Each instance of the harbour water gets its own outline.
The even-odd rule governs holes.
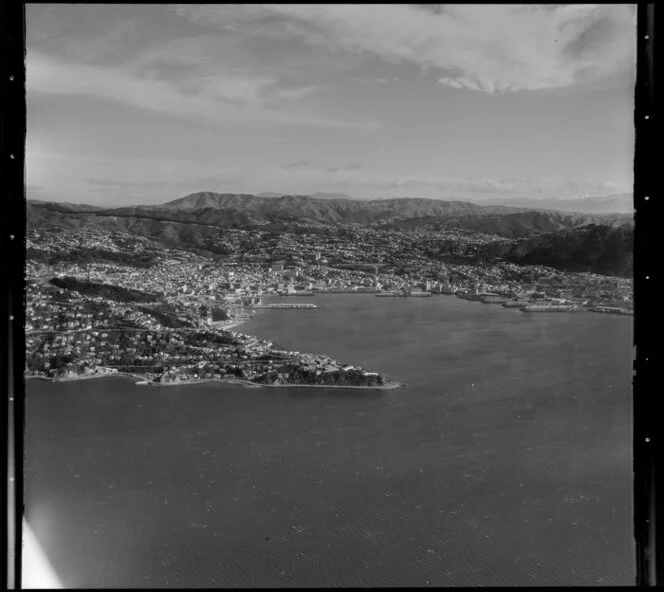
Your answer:
[[[67,383],[28,382],[26,421],[26,517],[63,584],[69,587],[239,587],[555,585],[632,585],[635,573],[632,530],[631,413],[631,317],[580,312],[525,315],[516,309],[487,306],[453,297],[377,299],[370,294],[318,294],[316,310],[265,311],[235,330],[268,338],[299,352],[324,353],[408,384],[397,391],[347,391],[335,389],[250,389],[234,385],[195,385],[146,388],[125,377]]]

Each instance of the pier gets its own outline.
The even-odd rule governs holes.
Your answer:
[[[375,297],[432,297],[432,292],[414,291],[402,291],[398,292],[392,291],[383,291],[375,293]]]
[[[487,304],[503,304],[508,302],[509,298],[504,296],[496,295],[487,295],[489,296],[484,296],[481,300],[482,303]]]
[[[598,305],[590,308],[589,310],[593,312],[597,312],[611,314],[629,315],[633,315],[633,311],[623,307],[619,307],[605,306]]]
[[[315,309],[319,307],[315,304],[309,303],[272,303],[270,304],[264,304],[256,305],[255,308],[260,309]]]

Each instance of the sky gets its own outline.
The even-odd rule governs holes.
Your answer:
[[[30,4],[26,6],[27,32],[27,192],[30,199],[87,203],[101,206],[163,203],[200,190],[227,193],[342,193],[357,198],[420,197],[503,203],[513,200],[578,199],[632,193],[636,12],[632,5],[363,5],[359,4],[145,5],[66,5]]]

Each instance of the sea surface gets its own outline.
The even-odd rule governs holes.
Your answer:
[[[526,313],[445,296],[428,298],[376,298],[369,294],[319,295],[282,301],[317,302],[317,310],[264,310],[237,331],[269,338],[295,351],[329,354],[339,361],[360,365],[408,385],[395,391],[288,388],[258,389],[218,384],[159,387],[137,387],[132,379],[119,377],[74,383],[27,382],[25,477],[27,517],[61,581],[66,587],[236,587],[633,585],[635,576],[632,512],[632,423],[631,390],[632,318],[592,313]]]

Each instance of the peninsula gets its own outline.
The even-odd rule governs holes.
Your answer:
[[[395,388],[399,386],[377,372],[370,372],[360,367],[341,363],[325,355],[310,354],[289,350],[271,341],[229,330],[241,321],[230,319],[200,324],[187,314],[187,309],[163,302],[152,302],[158,298],[136,290],[124,291],[116,286],[113,292],[116,298],[130,299],[119,306],[117,301],[80,293],[90,287],[84,282],[55,281],[43,284],[39,300],[31,303],[33,311],[45,315],[43,327],[30,325],[26,333],[26,376],[63,380],[89,379],[101,376],[124,375],[135,377],[143,384],[176,385],[205,382],[238,382],[259,386],[307,386],[353,388]],[[111,289],[103,284],[94,284],[95,292],[110,293]],[[65,290],[62,285],[75,285],[79,290]]]

